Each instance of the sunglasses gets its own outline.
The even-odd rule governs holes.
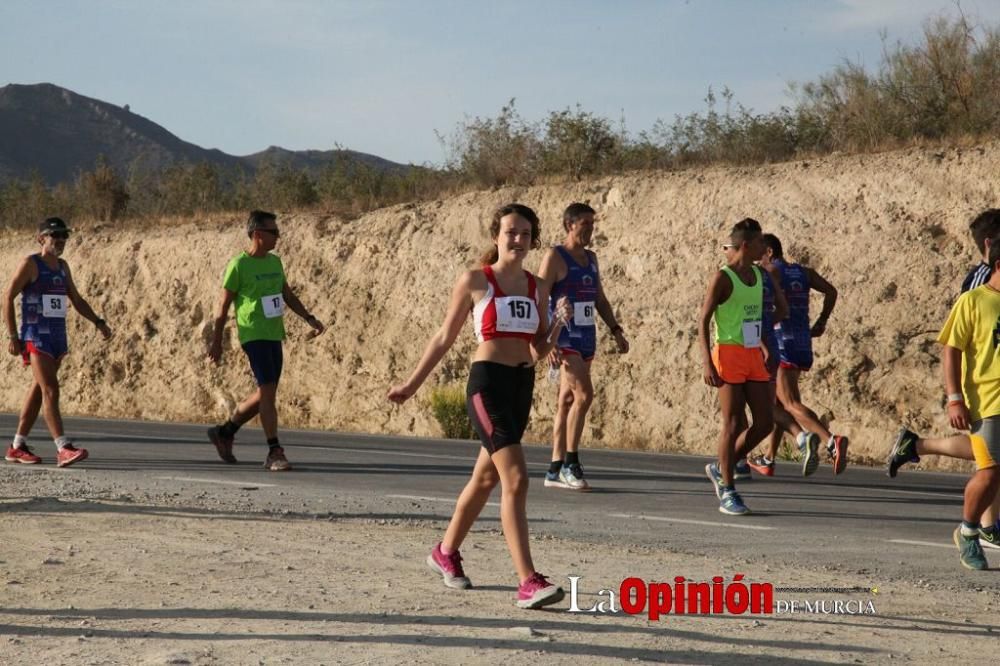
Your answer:
[[[54,233],[45,234],[54,239],[61,240],[66,240],[70,237],[68,232],[52,232]]]
[[[267,233],[272,235],[276,237],[280,237],[280,233],[278,229],[261,228],[257,228],[256,231]]]

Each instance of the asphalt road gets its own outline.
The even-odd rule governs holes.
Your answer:
[[[585,449],[582,458],[593,493],[544,488],[541,481],[548,462],[548,448],[529,445],[526,449],[532,480],[528,506],[532,533],[581,539],[613,552],[625,541],[678,552],[843,572],[845,585],[865,585],[893,579],[940,580],[971,589],[988,584],[980,573],[962,569],[950,534],[961,518],[962,492],[967,477],[958,474],[901,472],[897,479],[889,480],[881,469],[850,467],[838,478],[826,463],[810,478],[801,478],[797,463],[778,463],[776,476],[737,483],[753,515],[733,518],[720,513],[712,487],[704,475],[705,457]],[[205,436],[206,425],[69,418],[66,432],[90,452],[90,459],[62,471],[54,466],[54,448],[39,421],[32,444],[44,460],[44,465],[7,465],[10,474],[64,474],[94,486],[104,485],[155,493],[190,492],[241,493],[252,508],[256,499],[267,496],[269,506],[305,514],[343,513],[348,505],[353,515],[376,518],[446,520],[473,464],[479,444],[474,442],[312,431],[282,431],[280,439],[295,470],[288,473],[269,473],[260,468],[266,451],[261,431],[245,427],[237,436],[237,466],[221,463]],[[482,524],[498,526],[498,492],[482,515]],[[0,429],[12,434],[17,419],[12,415],[0,415]],[[1000,551],[987,551],[987,555],[1000,565]]]

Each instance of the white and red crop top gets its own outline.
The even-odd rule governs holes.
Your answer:
[[[491,266],[484,266],[483,270],[488,282],[486,294],[473,308],[474,327],[477,339],[480,343],[496,338],[519,338],[531,341],[536,334],[540,321],[536,298],[536,279],[530,272],[525,271],[528,281],[528,296],[508,296],[500,289]]]

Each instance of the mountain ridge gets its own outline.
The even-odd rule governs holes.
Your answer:
[[[316,150],[292,151],[276,146],[245,156],[231,155],[215,148],[204,148],[182,139],[154,121],[131,111],[129,105],[119,106],[96,98],[88,97],[51,83],[25,84],[11,83],[0,88],[0,182],[15,179],[25,180],[37,173],[47,184],[52,185],[73,180],[80,172],[92,169],[100,155],[119,173],[126,174],[137,171],[159,172],[175,164],[206,162],[227,171],[242,170],[251,174],[267,161],[314,172],[345,158],[380,170],[399,171],[410,167],[377,156],[350,150]]]

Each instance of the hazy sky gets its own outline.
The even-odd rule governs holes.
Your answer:
[[[398,1],[273,0],[0,0],[0,84],[50,82],[133,110],[188,141],[241,156],[276,144],[291,149],[330,149],[336,144],[403,162],[440,164],[445,156],[434,130],[448,135],[464,117],[493,116],[512,97],[524,118],[538,121],[550,111],[576,106],[616,120],[623,116],[630,131],[649,129],[656,120],[703,109],[707,88],[728,86],[743,104],[763,112],[788,103],[787,82],[810,80],[847,58],[876,66],[882,49],[880,30],[886,30],[890,41],[913,42],[927,16],[956,13],[956,3],[945,0],[601,0],[424,0]],[[966,15],[992,25],[1000,21],[999,0],[965,0],[960,4]]]

